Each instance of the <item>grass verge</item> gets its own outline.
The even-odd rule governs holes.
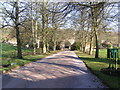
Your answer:
[[[101,72],[100,71],[101,68],[107,68],[109,64],[109,60],[105,59],[106,58],[101,58],[95,59],[94,56],[90,55],[77,51],[74,52],[79,56],[79,58],[83,60],[89,69],[97,76],[99,77],[97,78],[100,78],[104,84],[111,88],[120,88],[120,77],[113,76],[104,74]],[[120,68],[120,65],[117,66]]]
[[[1,66],[0,71],[0,73],[4,73],[10,71],[10,70],[15,68],[18,67],[24,66],[24,65],[37,60],[41,60],[40,59],[45,57],[56,53],[60,51],[59,50],[55,51],[50,51],[49,53],[45,54],[41,54],[33,55],[32,52],[33,52],[32,49],[30,49],[22,48],[23,55],[23,59],[17,59],[17,53],[16,55],[17,51],[16,53],[17,49],[16,46],[14,46],[7,44],[2,43],[2,60],[0,60],[0,65],[1,63],[0,68]],[[38,51],[39,53],[39,50]],[[3,66],[5,67],[2,67]]]

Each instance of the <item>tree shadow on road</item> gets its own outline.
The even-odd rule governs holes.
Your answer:
[[[80,60],[80,58],[72,56],[65,55],[61,55],[56,57],[50,58],[46,58],[49,59],[54,59],[65,58],[69,58],[73,59]]]
[[[10,75],[4,75],[2,80],[3,82],[2,84],[3,90],[6,88],[93,88],[98,87],[100,86],[96,86],[98,82],[99,81],[94,81],[92,77],[91,79],[88,74],[86,74],[80,73],[82,74],[77,74],[65,76],[56,76],[55,78],[54,74],[50,77],[49,77],[42,75],[40,76],[44,77],[44,78],[40,80],[41,79],[36,79],[40,77],[35,76],[37,77],[32,77],[32,78],[30,77],[22,78],[18,76],[19,77],[13,77]],[[31,74],[30,76],[32,76]],[[47,79],[44,79],[45,78]]]
[[[83,72],[87,73],[87,70],[85,70],[80,67],[72,65],[60,64],[56,63],[44,62],[35,62],[37,63],[41,63],[53,65],[59,66],[67,68],[71,68],[77,70],[79,70]]]

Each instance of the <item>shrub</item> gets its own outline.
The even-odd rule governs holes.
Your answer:
[[[72,50],[80,50],[80,42],[75,42],[71,47]]]
[[[106,44],[107,49],[108,48],[111,48],[111,45],[110,44]]]

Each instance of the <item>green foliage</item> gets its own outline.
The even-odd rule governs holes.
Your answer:
[[[75,45],[77,50],[80,50],[80,42],[77,42]]]
[[[80,42],[75,42],[72,46],[72,50],[80,50]]]
[[[108,48],[111,48],[111,45],[110,44],[106,44],[107,49]]]

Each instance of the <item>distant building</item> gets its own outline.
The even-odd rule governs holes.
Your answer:
[[[12,46],[17,46],[17,42],[16,38],[12,38],[8,40],[8,43],[14,45]]]
[[[120,43],[118,43],[118,47],[120,47]]]
[[[109,44],[111,48],[112,46],[113,48],[113,43],[109,41],[104,41],[106,40],[102,41],[101,46],[101,48],[107,48]]]

